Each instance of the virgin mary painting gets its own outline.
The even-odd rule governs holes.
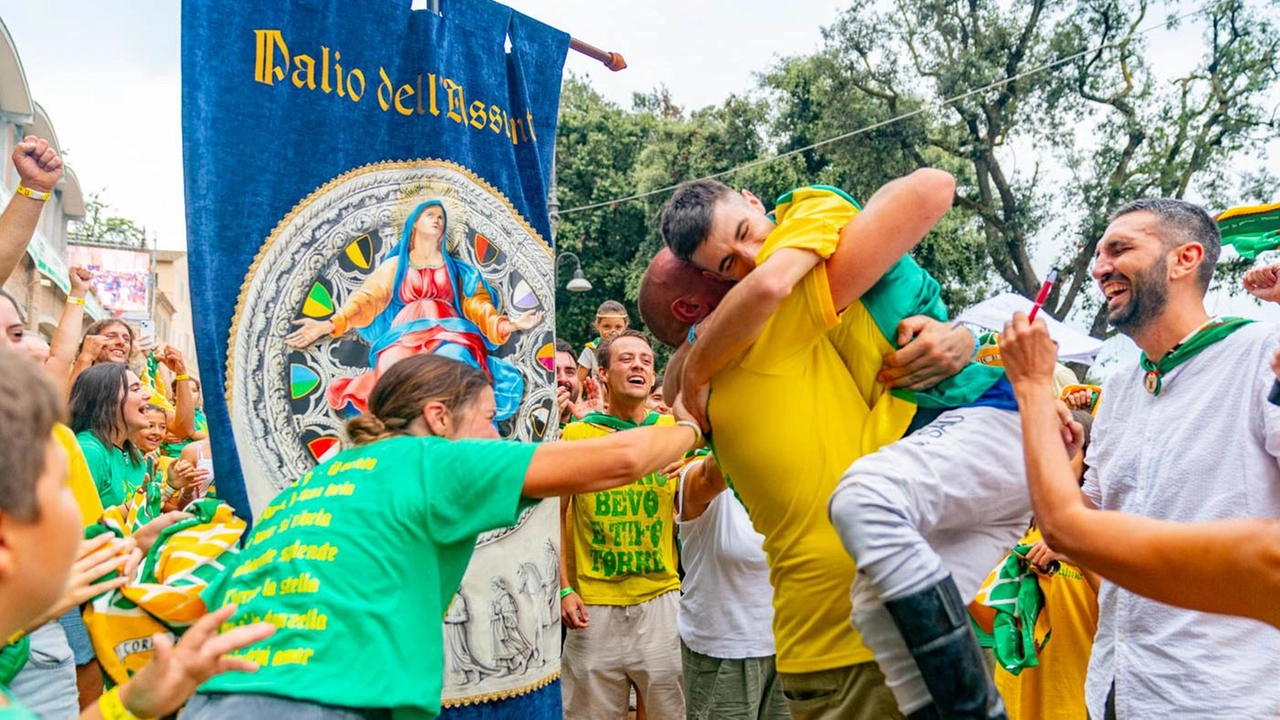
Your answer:
[[[370,345],[369,360],[371,370],[354,377],[336,379],[327,390],[327,402],[333,409],[350,414],[366,413],[368,396],[381,373],[400,360],[421,353],[434,353],[461,360],[485,372],[493,384],[497,406],[495,422],[513,417],[524,394],[524,379],[514,364],[490,354],[508,341],[515,331],[532,329],[543,318],[541,311],[508,317],[498,310],[493,290],[476,268],[451,256],[445,244],[449,220],[443,203],[437,198],[420,203],[406,219],[399,241],[385,261],[371,273],[328,320],[296,320],[300,327],[285,338],[286,345],[302,349],[327,336],[337,338],[354,329]]]

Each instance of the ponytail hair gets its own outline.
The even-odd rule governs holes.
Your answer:
[[[367,413],[347,420],[346,432],[349,441],[352,445],[359,446],[366,445],[386,438],[392,435],[382,420],[371,414]]]
[[[421,354],[397,362],[380,377],[370,394],[367,413],[347,421],[346,432],[351,443],[360,446],[406,433],[409,425],[422,416],[422,410],[430,402],[440,402],[451,414],[457,414],[476,399],[482,389],[491,386],[488,378],[479,370],[463,362],[439,355]]]

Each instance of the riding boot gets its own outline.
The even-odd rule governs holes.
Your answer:
[[[886,601],[885,605],[917,664],[923,680],[933,699],[934,714],[928,714],[929,707],[921,709],[921,718],[937,717],[943,720],[1006,720],[1007,716],[1001,699],[986,668],[986,663],[975,635],[970,628],[968,610],[949,574],[933,587],[903,598]]]

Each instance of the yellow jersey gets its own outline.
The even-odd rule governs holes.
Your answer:
[[[997,667],[995,683],[1005,703],[1010,720],[1046,720],[1087,717],[1085,698],[1085,678],[1098,621],[1097,594],[1077,566],[1062,563],[1058,572],[1051,577],[1042,575],[1037,579],[1045,600],[1035,630],[1039,667],[1024,669],[1017,677]],[[1028,545],[1043,540],[1040,531],[1033,527],[1017,544]]]
[[[885,355],[895,352],[898,322],[915,314],[947,319],[937,283],[911,259],[905,256],[859,299],[837,314],[823,262],[795,287],[752,346],[711,380],[710,413],[717,457],[765,541],[774,592],[777,667],[781,672],[802,673],[842,667],[874,659],[851,624],[850,589],[856,570],[828,518],[828,501],[841,476],[855,460],[903,437],[920,405],[940,408],[960,406],[981,395],[999,376],[974,365],[922,394],[889,390],[877,380]],[[755,258],[758,266],[783,247],[810,251],[828,260],[839,245],[841,229],[861,211],[854,200],[834,187],[810,186],[785,194],[775,206],[776,225]]]
[[[576,590],[585,604],[623,606],[636,605],[680,588],[674,532],[674,498],[678,484],[659,471],[621,487],[573,496],[568,511],[568,522],[576,567]],[[590,414],[586,419],[566,425],[561,438],[568,441],[599,437],[615,432],[614,428],[591,422]],[[643,425],[674,425],[674,417],[651,413]],[[614,419],[616,423],[631,425],[625,421]]]
[[[860,437],[870,411],[826,332],[838,324],[824,267],[819,266],[802,280],[770,320],[752,348],[713,378],[709,409],[717,458],[747,508],[755,529],[764,536],[774,594],[777,667],[782,672],[801,673],[838,668],[874,659],[851,624],[850,590],[856,568],[826,515],[828,500],[843,473],[860,454]]]
[[[82,515],[82,520],[85,527],[97,523],[103,513],[103,508],[97,489],[82,451],[74,433],[70,428],[59,423],[54,426],[54,436],[67,454],[69,462],[69,477],[68,482]]]

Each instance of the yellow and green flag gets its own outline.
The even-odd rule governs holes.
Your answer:
[[[1280,202],[1264,205],[1234,207],[1224,211],[1216,217],[1224,245],[1231,245],[1243,258],[1254,259],[1258,254],[1280,247]]]

